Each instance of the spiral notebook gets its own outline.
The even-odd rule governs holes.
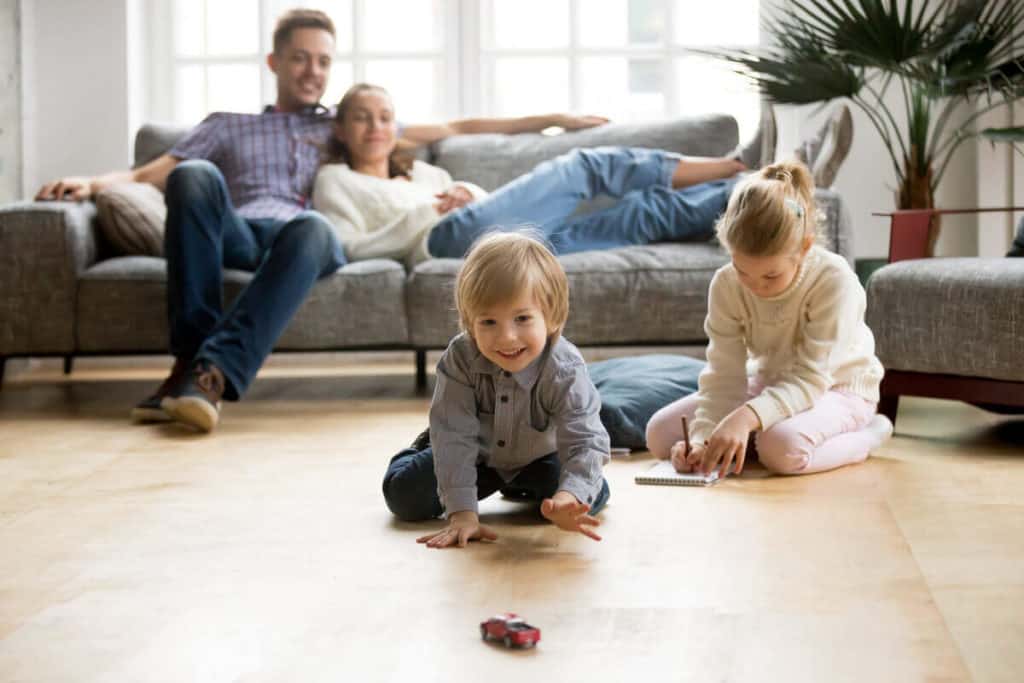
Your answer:
[[[719,475],[717,470],[707,474],[695,473],[683,474],[676,471],[668,459],[657,463],[649,469],[635,476],[635,483],[651,485],[686,486],[711,486],[718,482]]]

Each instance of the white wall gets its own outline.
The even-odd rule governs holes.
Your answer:
[[[20,43],[20,23],[19,0],[0,0],[0,204],[10,202],[21,196],[22,150],[22,115]]]
[[[31,195],[45,181],[68,174],[94,174],[128,167],[130,160],[130,142],[131,136],[127,52],[127,21],[126,0],[23,0],[25,69],[24,78],[25,137],[24,142],[24,192]]]

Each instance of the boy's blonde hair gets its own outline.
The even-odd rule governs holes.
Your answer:
[[[818,216],[813,194],[814,186],[812,175],[806,166],[796,161],[787,161],[765,167],[740,182],[731,195],[726,211],[717,224],[716,230],[719,242],[730,251],[756,257],[795,253],[815,239]]]
[[[568,317],[569,301],[569,289],[567,277],[559,261],[537,236],[526,231],[488,233],[475,242],[462,265],[456,283],[455,301],[462,330],[472,335],[473,319],[491,306],[507,302],[528,291],[535,297],[544,315],[550,338],[560,334]]]

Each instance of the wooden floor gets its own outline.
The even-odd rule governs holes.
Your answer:
[[[710,489],[637,487],[631,477],[650,463],[647,453],[612,462],[605,470],[613,491],[598,543],[560,532],[514,504],[495,498],[481,507],[501,539],[459,551],[429,551],[413,538],[438,524],[396,524],[383,504],[379,485],[388,458],[424,428],[428,398],[415,395],[409,356],[330,356],[274,359],[245,402],[226,406],[219,431],[205,438],[170,426],[129,426],[126,409],[153,386],[165,367],[163,360],[82,360],[69,379],[49,360],[9,376],[0,395],[0,681],[583,681],[1022,681],[1024,672],[1024,423],[949,402],[905,400],[896,437],[863,465],[805,478],[770,478],[757,471]],[[544,631],[539,648],[515,653],[479,641],[478,621],[506,609],[519,612]]]

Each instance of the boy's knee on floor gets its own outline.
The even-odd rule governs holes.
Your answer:
[[[423,521],[431,519],[437,516],[428,499],[413,485],[406,479],[396,475],[392,472],[388,472],[383,483],[383,492],[386,504],[391,512],[402,521],[411,522]]]
[[[392,458],[382,483],[382,489],[386,504],[391,512],[402,521],[413,522],[434,519],[440,514],[436,497],[436,483],[424,477],[414,458],[415,452],[410,448]]]

